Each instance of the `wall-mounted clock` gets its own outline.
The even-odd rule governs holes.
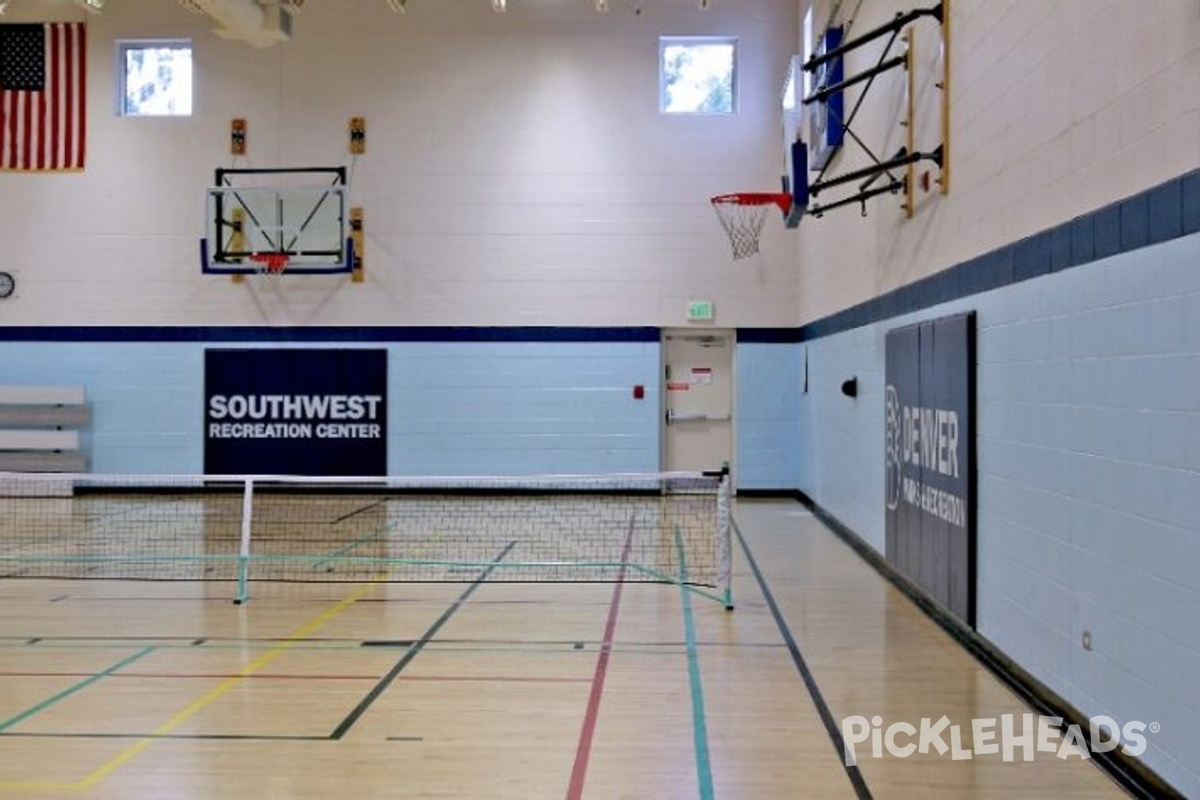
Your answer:
[[[11,297],[15,290],[16,284],[14,277],[8,272],[0,272],[0,299]]]

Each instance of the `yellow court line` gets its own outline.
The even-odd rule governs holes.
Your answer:
[[[147,749],[159,737],[171,732],[233,688],[243,679],[264,668],[296,644],[302,642],[323,625],[375,590],[388,573],[384,572],[370,583],[344,598],[285,637],[283,642],[269,650],[242,668],[237,675],[224,679],[221,683],[153,730],[150,737],[141,739],[82,779],[71,782],[0,782],[0,792],[71,791],[89,789]],[[436,531],[420,543],[412,557],[416,557],[437,545],[446,535],[447,531]]]
[[[171,732],[240,683],[242,679],[255,673],[268,665],[298,642],[307,638],[324,624],[372,592],[379,584],[371,583],[354,592],[285,637],[284,641],[243,667],[236,676],[225,679],[215,687],[152,731],[152,737],[162,736]],[[149,747],[155,741],[153,737],[140,740],[75,784],[72,788],[90,788]]]
[[[283,641],[243,667],[237,675],[225,679],[215,687],[153,730],[151,736],[138,741],[80,780],[71,782],[0,782],[0,791],[56,791],[88,789],[143,752],[160,736],[168,734],[233,688],[243,679],[264,668],[293,646],[307,638],[323,625],[375,590],[378,585],[377,581],[366,585],[341,600],[286,636]]]

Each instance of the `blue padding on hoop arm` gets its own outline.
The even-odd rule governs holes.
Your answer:
[[[809,200],[808,165],[808,152],[807,147],[803,140],[799,138],[791,144],[792,166],[792,173],[790,177],[790,187],[785,186],[785,190],[790,190],[792,197],[792,204],[788,213],[784,214],[785,225],[789,228],[797,228],[807,209]]]

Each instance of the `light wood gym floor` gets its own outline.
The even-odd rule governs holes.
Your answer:
[[[858,766],[847,768],[830,732],[851,714],[913,724],[946,715],[969,736],[971,719],[1030,712],[1018,699],[794,501],[742,501],[736,507],[734,610],[668,586],[638,583],[526,584],[506,583],[253,585],[251,602],[235,607],[225,586],[189,583],[0,580],[0,798],[586,798],[790,800],[797,798],[1098,798],[1124,795],[1093,762],[1039,751],[1033,761],[1007,763],[997,754],[956,761],[949,754],[872,758],[869,742],[858,746]]]

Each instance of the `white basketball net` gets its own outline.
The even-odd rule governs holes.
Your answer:
[[[714,198],[711,203],[730,240],[734,259],[738,260],[750,257],[758,253],[760,236],[770,209],[775,208],[772,202],[762,202],[746,203],[736,199]]]
[[[250,260],[256,275],[260,277],[279,278],[286,272],[289,260],[287,256],[274,254],[253,255]]]

